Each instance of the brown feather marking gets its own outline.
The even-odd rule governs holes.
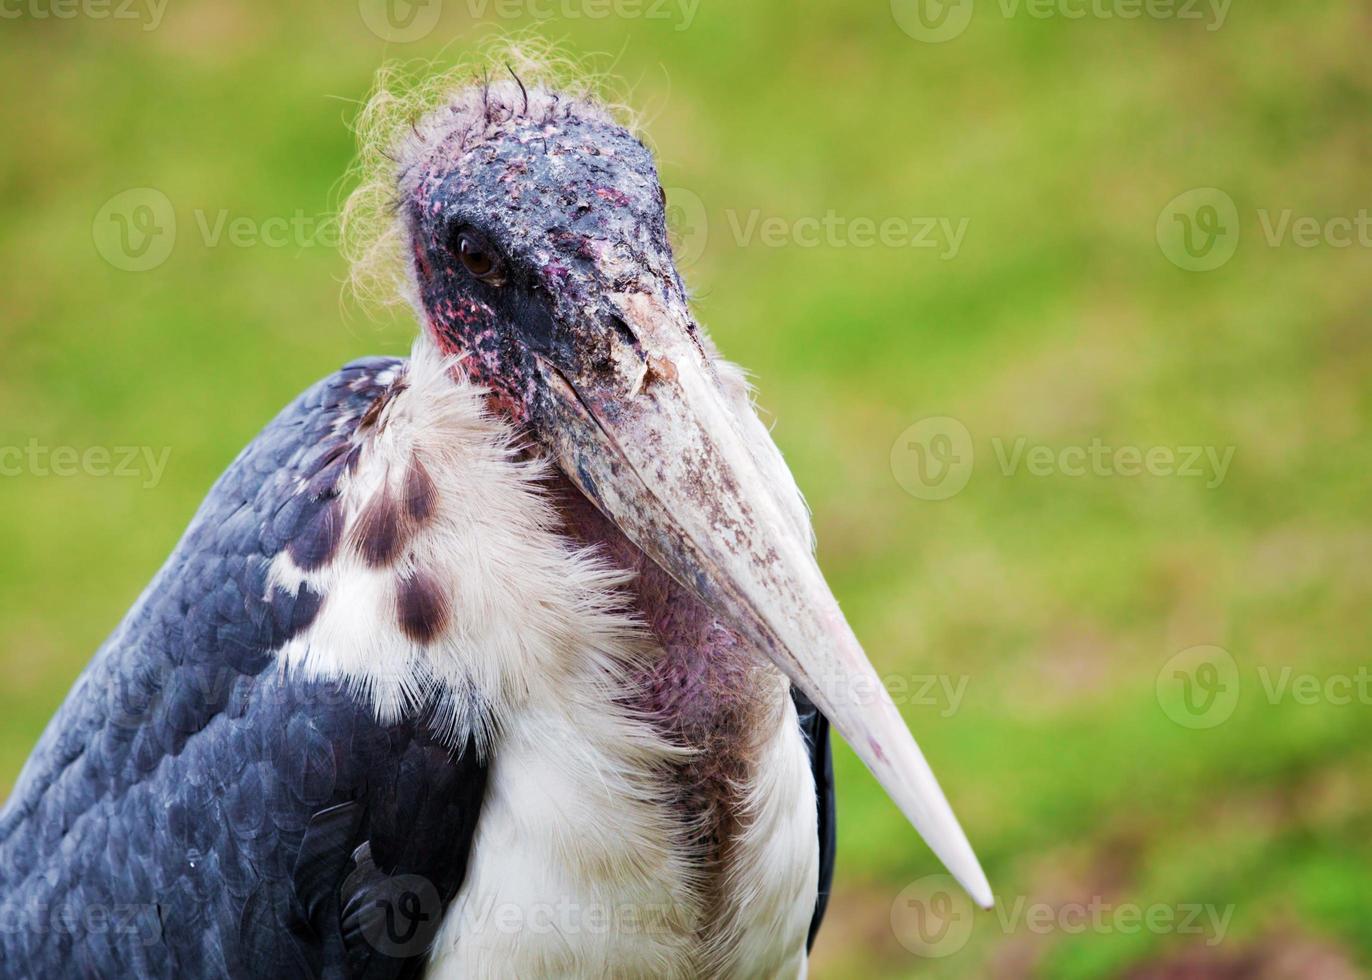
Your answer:
[[[388,486],[384,485],[368,502],[359,516],[352,535],[353,543],[363,560],[372,567],[381,567],[392,563],[399,555],[409,538],[408,529],[402,521],[400,505]]]
[[[389,385],[372,401],[363,414],[359,422],[359,429],[366,429],[376,425],[382,413],[394,398],[406,390],[408,384],[402,379],[398,379]]]
[[[407,470],[404,489],[404,504],[406,513],[415,525],[421,525],[428,521],[434,510],[437,494],[437,488],[427,469],[417,456],[412,456]]]
[[[448,601],[441,586],[433,576],[423,570],[416,570],[413,574],[400,580],[397,595],[397,615],[401,630],[410,639],[418,643],[430,643],[441,634],[447,623],[449,615]]]

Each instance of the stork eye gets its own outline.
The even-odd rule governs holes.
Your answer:
[[[470,231],[463,231],[458,234],[455,245],[457,254],[465,269],[472,275],[478,279],[496,284],[502,281],[501,264],[493,250],[481,237]]]

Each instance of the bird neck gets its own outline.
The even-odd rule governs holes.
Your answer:
[[[551,479],[551,489],[567,535],[581,544],[593,547],[604,561],[633,575],[628,588],[632,610],[657,640],[662,650],[645,665],[635,705],[658,726],[679,735],[708,731],[715,737],[734,720],[756,720],[753,712],[775,707],[782,675],[718,618],[713,612],[670,577],[559,473]]]

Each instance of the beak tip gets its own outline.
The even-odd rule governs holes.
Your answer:
[[[946,867],[979,908],[988,910],[994,907],[995,901],[989,881],[969,845],[958,849],[961,853],[943,857]]]
[[[975,903],[983,910],[991,910],[995,905],[995,899],[988,882],[983,875],[978,882],[973,882],[968,889],[970,895]]]

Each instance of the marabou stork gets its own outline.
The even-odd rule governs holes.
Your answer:
[[[809,517],[793,478],[753,408],[741,371],[721,359],[692,313],[668,243],[663,194],[649,150],[596,101],[509,79],[459,89],[396,146],[396,219],[406,238],[409,296],[423,326],[410,358],[358,360],[310,388],[268,425],[218,480],[171,558],[81,676],[37,745],[0,817],[0,971],[7,976],[802,976],[832,880],[834,825],[829,719],[977,902],[990,904],[988,883],[917,746],[882,689],[815,563]]]

